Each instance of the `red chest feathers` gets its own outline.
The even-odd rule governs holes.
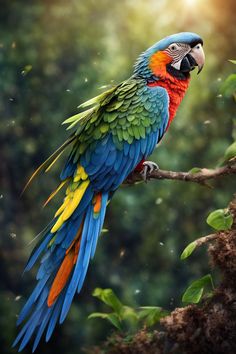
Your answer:
[[[151,87],[156,86],[160,86],[166,89],[168,93],[169,97],[169,118],[168,127],[175,116],[177,110],[184,96],[189,84],[190,78],[187,78],[183,80],[177,78],[169,74],[166,69],[166,65],[171,62],[172,59],[165,53],[160,51],[156,53],[152,56],[150,61],[149,66],[151,70],[158,78],[158,80],[152,83],[147,84]]]
[[[177,110],[184,96],[189,84],[189,79],[184,80],[180,80],[172,77],[168,79],[166,76],[165,80],[159,80],[153,83],[147,85],[151,87],[156,86],[160,86],[166,89],[168,93],[169,97],[169,115],[168,128],[172,121],[175,116]]]

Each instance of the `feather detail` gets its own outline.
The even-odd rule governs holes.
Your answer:
[[[54,303],[65,286],[69,277],[74,266],[74,253],[73,248],[65,257],[62,263],[54,280],[48,296],[47,303],[47,304],[50,308]]]
[[[102,102],[107,98],[107,96],[111,95],[117,88],[117,86],[115,86],[105,92],[79,105],[78,108],[83,108],[94,105],[98,105]]]
[[[68,178],[66,179],[60,183],[58,187],[50,194],[48,198],[43,205],[44,208],[54,197],[61,189],[61,187],[62,189],[64,185],[69,182],[70,179]]]
[[[77,137],[73,134],[70,138],[65,141],[53,154],[46,159],[46,161],[41,164],[35,171],[29,179],[26,184],[21,194],[22,195],[31,183],[36,176],[41,172],[51,168],[52,165],[54,164],[64,151],[66,147],[72,143],[76,138]]]
[[[98,193],[95,197],[93,201],[94,205],[94,209],[93,209],[95,214],[100,212],[102,199],[102,193]]]
[[[72,244],[66,252],[66,254],[64,259],[57,273],[50,290],[49,293],[47,301],[48,306],[50,307],[54,304],[61,292],[64,288],[67,282],[75,264],[78,256],[80,244],[80,239],[82,231],[82,227],[80,227],[77,238],[72,242]]]
[[[58,155],[51,163],[46,169],[45,172],[49,172],[49,171],[52,167],[57,161],[61,156],[63,154],[64,150],[62,151],[61,151]]]
[[[51,232],[54,233],[63,225],[64,221],[66,221],[72,215],[76,208],[79,204],[90,182],[89,180],[85,180],[87,181],[83,181],[77,189],[66,197],[63,204],[58,210],[55,215],[56,216],[57,216],[61,213],[54,226],[52,227]]]

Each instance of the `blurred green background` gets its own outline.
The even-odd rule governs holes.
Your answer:
[[[193,166],[214,167],[230,143],[236,138],[233,126],[235,108],[233,100],[224,98],[220,93],[221,82],[236,68],[227,60],[236,58],[236,0],[122,0],[118,1],[100,0],[74,1],[50,0],[12,1],[2,0],[0,15],[0,130],[1,143],[0,186],[0,348],[1,354],[16,353],[11,344],[16,333],[15,322],[20,309],[34,286],[34,271],[22,277],[22,270],[33,245],[28,245],[34,236],[49,222],[62,197],[56,199],[44,210],[41,206],[58,181],[58,174],[63,164],[62,160],[49,175],[41,176],[20,199],[20,193],[27,178],[33,171],[68,135],[61,123],[66,118],[76,113],[79,104],[104,90],[104,86],[119,82],[132,74],[132,66],[139,53],[166,35],[181,31],[195,31],[203,37],[206,62],[204,70],[198,77],[193,72],[191,85],[174,122],[152,158],[164,169],[189,171]],[[105,226],[109,231],[101,235],[95,259],[90,266],[85,287],[75,300],[68,317],[63,326],[58,327],[49,343],[40,345],[38,352],[46,354],[53,352],[71,354],[80,353],[83,347],[99,343],[111,332],[111,326],[100,320],[87,320],[87,316],[94,311],[102,311],[102,305],[90,295],[95,287],[112,287],[123,302],[131,306],[154,305],[172,309],[181,304],[181,294],[190,281],[209,272],[205,250],[199,250],[186,262],[180,261],[179,256],[182,250],[191,240],[211,232],[205,221],[209,211],[226,206],[235,190],[232,176],[214,183],[214,189],[176,181],[156,181],[136,186],[120,188],[108,209]],[[23,352],[31,353],[29,347]]]

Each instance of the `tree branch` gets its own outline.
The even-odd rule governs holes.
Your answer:
[[[147,180],[154,179],[159,179],[161,180],[166,179],[183,181],[192,182],[200,184],[206,184],[206,181],[213,179],[213,180],[224,176],[236,174],[236,162],[233,158],[231,162],[230,160],[227,165],[213,169],[202,168],[199,172],[195,173],[191,172],[178,172],[163,170],[159,169],[147,175]],[[143,180],[141,173],[135,171],[126,179],[125,184],[132,184],[139,181]]]
[[[214,234],[210,234],[206,236],[204,236],[194,241],[196,245],[196,247],[199,247],[208,242],[211,241],[215,240],[218,236],[218,234],[216,233]]]

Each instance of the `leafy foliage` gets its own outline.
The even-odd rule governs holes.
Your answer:
[[[234,73],[232,74],[230,74],[223,83],[221,87],[221,90],[224,95],[229,98],[230,97],[234,97],[235,101],[236,99],[236,74]],[[228,60],[232,63],[235,64],[236,62],[236,60]]]
[[[142,306],[144,307],[140,307],[139,315],[139,319],[144,319],[144,324],[148,327],[150,327],[154,325],[158,322],[160,321],[160,319],[168,315],[169,313],[168,311],[164,310],[160,307],[150,306]]]
[[[227,230],[231,228],[233,222],[233,218],[228,209],[219,209],[214,211],[209,214],[206,221],[207,221],[208,225],[209,225],[213,228],[220,231],[221,230]]]
[[[194,173],[199,173],[201,170],[202,169],[198,167],[194,167],[188,171],[190,172],[188,173],[196,174]]]
[[[184,293],[182,297],[182,301],[188,303],[198,303],[201,299],[206,288],[210,286],[213,290],[214,289],[212,276],[209,274],[191,283]],[[209,214],[206,221],[210,226],[219,231],[223,230],[227,230],[231,228],[233,222],[233,218],[231,214],[228,209],[219,209],[214,211]],[[180,257],[182,261],[183,260],[189,257],[193,252],[197,246],[197,239],[188,245],[183,251]],[[210,295],[209,291],[206,295]]]
[[[96,288],[93,293],[93,296],[96,297],[110,307],[120,316],[123,311],[124,307],[123,305],[114,293],[112,289],[106,289]]]
[[[208,297],[211,293],[211,291],[210,291],[206,292],[209,287],[212,291],[214,287],[213,284],[212,275],[208,274],[203,277],[191,283],[187,289],[185,291],[182,297],[182,302],[187,303],[199,303],[202,297],[204,292]]]
[[[108,320],[111,324],[119,330],[121,331],[122,330],[121,325],[121,321],[119,317],[116,313],[104,313],[94,312],[88,316],[88,319],[99,318]]]
[[[128,325],[129,329],[135,328],[136,329],[143,326],[150,327],[158,323],[160,319],[168,314],[168,312],[160,307],[152,306],[146,306],[135,309],[131,307],[123,305],[115,294],[112,289],[106,289],[96,288],[93,293],[93,296],[97,297],[101,301],[114,310],[110,313],[101,313],[96,312],[89,315],[87,319],[99,318],[104,319],[108,321],[120,331],[124,328],[124,324]]]
[[[222,91],[225,96],[228,97],[234,96],[235,98],[236,92],[236,74],[231,74],[225,81],[223,85],[222,86]]]
[[[224,161],[230,160],[231,159],[235,157],[236,157],[236,141],[232,143],[226,150],[224,154]]]
[[[183,251],[180,257],[181,260],[183,260],[189,257],[195,249],[197,245],[196,241],[191,242],[188,246],[187,244],[187,246]]]

